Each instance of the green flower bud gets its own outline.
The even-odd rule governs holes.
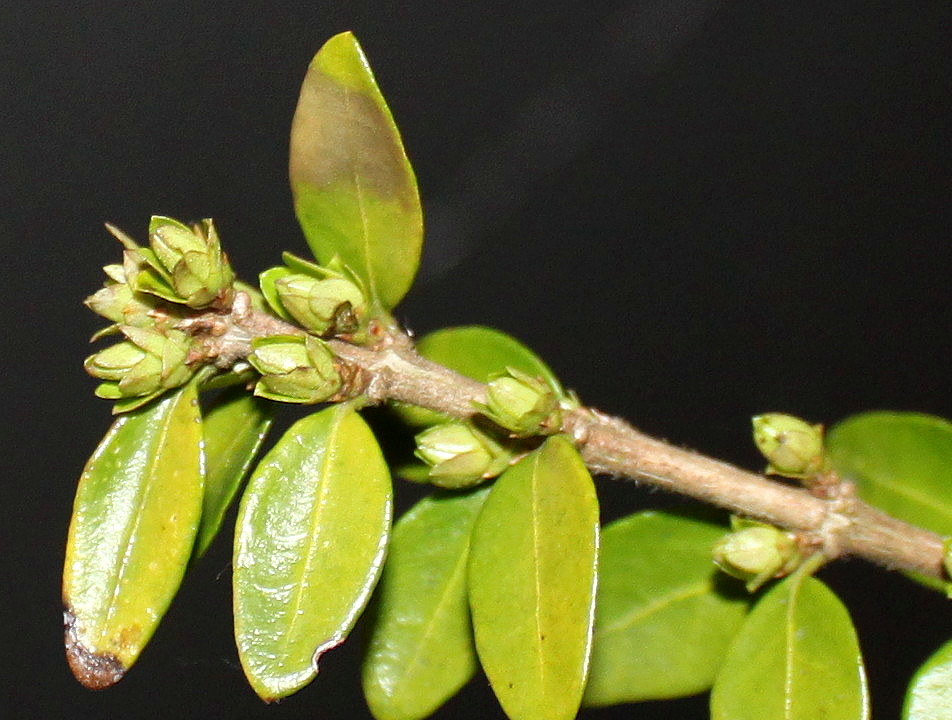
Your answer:
[[[823,467],[823,434],[821,425],[812,425],[794,416],[778,413],[763,414],[752,418],[754,443],[770,464],[768,472],[794,477],[800,477],[817,472]]]
[[[753,592],[769,579],[787,574],[798,565],[800,557],[796,543],[790,535],[774,527],[760,524],[742,524],[740,528],[722,538],[714,547],[712,552],[714,561],[721,570],[734,577],[746,581],[748,591]]]
[[[430,466],[428,478],[432,483],[441,487],[456,489],[472,486],[500,473],[507,467],[510,456],[503,448],[469,424],[450,422],[431,427],[416,435],[417,448],[414,455]]]
[[[342,383],[333,355],[323,342],[312,336],[271,336],[254,340],[247,359],[262,376],[256,385],[255,394],[270,399],[284,402],[312,404],[327,401],[340,390]]]
[[[358,316],[363,310],[365,300],[359,288],[347,279],[333,277],[325,279],[319,279],[300,273],[289,273],[278,278],[274,284],[281,304],[288,314],[309,331],[319,335],[330,335],[355,331],[358,326]]]
[[[157,261],[168,276],[171,286],[179,300],[190,307],[199,308],[209,305],[229,294],[235,278],[226,257],[221,250],[219,239],[213,223],[209,218],[193,228],[167,217],[153,216],[150,223],[150,245]]]
[[[84,366],[89,374],[100,379],[107,381],[97,389],[97,395],[114,399],[142,396],[152,396],[187,382],[195,371],[186,364],[190,347],[190,337],[183,332],[174,330],[163,333],[153,329],[122,326],[121,329],[127,339],[87,358]]]
[[[561,413],[557,396],[554,390],[544,381],[521,372],[513,368],[508,368],[506,373],[491,379],[487,386],[487,404],[477,406],[489,419],[512,432],[515,436],[527,436],[535,434],[556,432],[561,424]]]

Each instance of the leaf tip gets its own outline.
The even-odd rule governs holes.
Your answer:
[[[79,641],[76,625],[76,617],[71,610],[67,609],[64,613],[65,639],[65,648],[67,661],[74,676],[86,689],[99,690],[107,688],[120,681],[125,674],[127,669],[117,657],[109,653],[94,653],[87,648]]]

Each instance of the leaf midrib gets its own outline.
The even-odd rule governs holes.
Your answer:
[[[603,628],[596,628],[595,637],[602,637],[626,631],[642,620],[660,612],[677,603],[703,595],[711,590],[711,581],[705,580],[685,586],[676,592],[670,593],[628,613]]]
[[[144,509],[154,485],[155,476],[161,453],[151,453],[152,459],[148,465],[145,478],[140,484],[136,496],[136,510],[133,522],[128,525],[128,532],[123,536],[122,544],[125,548],[116,573],[108,606],[100,630],[97,646],[99,649],[108,635],[107,631],[118,609],[118,601],[122,586],[122,582],[130,565],[134,542],[133,538],[141,525],[144,514]],[[170,399],[170,406],[164,415],[158,433],[153,436],[152,448],[163,448],[172,419],[183,396],[181,391],[176,397]]]

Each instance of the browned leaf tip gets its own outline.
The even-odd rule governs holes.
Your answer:
[[[124,676],[126,669],[116,656],[106,653],[93,653],[81,644],[77,636],[75,615],[68,608],[64,613],[66,657],[71,670],[77,680],[88,689],[98,690],[107,688],[118,682]]]

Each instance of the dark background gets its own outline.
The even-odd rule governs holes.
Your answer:
[[[910,409],[950,416],[950,99],[952,6],[944,2],[733,3],[704,0],[579,3],[159,2],[7,2],[0,3],[0,237],[2,241],[4,449],[7,471],[2,483],[4,717],[147,718],[173,717],[367,718],[357,679],[360,639],[324,658],[321,676],[305,691],[272,708],[259,703],[241,676],[230,634],[229,548],[225,539],[195,568],[153,642],[124,682],[104,693],[88,693],[72,680],[62,657],[59,588],[63,546],[76,478],[111,418],[81,368],[87,338],[101,323],[79,303],[102,283],[100,266],[119,256],[100,224],[108,219],[142,238],[150,213],[216,218],[234,265],[246,279],[278,261],[281,248],[304,253],[286,182],[287,132],[308,59],[330,35],[352,28],[362,41],[415,164],[429,227],[423,270],[398,316],[417,332],[474,321],[497,326],[530,344],[588,404],[628,417],[644,430],[753,469],[761,466],[749,440],[749,416],[777,408],[827,423],[867,408]],[[851,608],[865,648],[876,718],[894,718],[913,668],[951,633],[949,602],[900,578],[853,561],[823,572]],[[589,718],[707,717],[705,698],[590,712]],[[600,482],[606,518],[668,501],[661,495],[607,480]],[[481,677],[439,714],[439,718],[502,717]],[[399,486],[402,507],[411,493]]]

